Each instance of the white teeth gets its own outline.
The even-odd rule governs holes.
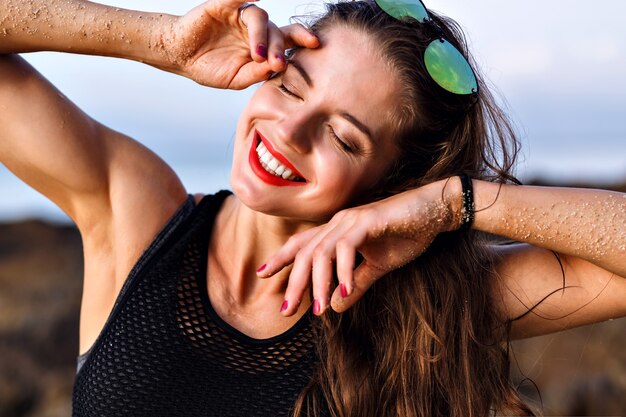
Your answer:
[[[261,141],[256,149],[258,157],[262,167],[268,172],[274,175],[282,178],[288,180],[296,180],[298,177],[292,173],[294,172],[285,166],[269,152],[263,143]]]

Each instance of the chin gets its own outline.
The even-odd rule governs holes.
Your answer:
[[[312,223],[319,224],[327,222],[339,209],[309,210],[316,204],[303,202],[296,196],[290,197],[280,189],[272,190],[267,187],[259,187],[244,181],[237,181],[231,175],[231,187],[235,195],[240,202],[251,210],[268,215],[305,223]]]

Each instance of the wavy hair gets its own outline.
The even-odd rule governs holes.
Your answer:
[[[518,415],[533,415],[509,380],[508,323],[503,323],[495,310],[491,291],[495,277],[493,257],[487,249],[488,237],[470,230],[440,234],[425,253],[407,265],[380,278],[358,303],[341,315],[330,311],[316,323],[318,361],[313,378],[296,402],[293,416],[322,416],[326,407],[334,417],[481,417],[497,412]],[[483,79],[477,74],[480,90],[478,96],[464,96],[448,93],[436,84],[427,73],[423,60],[424,50],[441,30],[448,41],[469,58],[464,37],[458,25],[450,19],[431,13],[436,25],[396,20],[380,10],[372,1],[341,1],[326,5],[326,12],[309,26],[317,34],[339,25],[358,31],[372,39],[404,87],[399,97],[395,120],[397,144],[400,157],[366,200],[370,201],[465,172],[476,178],[500,182],[518,182],[511,173],[519,146],[514,128],[489,91]]]

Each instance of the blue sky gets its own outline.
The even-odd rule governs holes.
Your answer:
[[[505,98],[509,111],[522,134],[524,153],[518,172],[522,178],[541,175],[556,179],[574,179],[608,181],[626,178],[626,28],[622,21],[626,13],[626,2],[615,0],[588,2],[565,0],[511,2],[499,0],[430,0],[426,6],[456,19],[465,30],[476,60],[499,94]],[[201,87],[190,81],[137,63],[108,58],[39,53],[26,56],[37,68],[89,114],[104,123],[136,138],[157,152],[178,171],[190,191],[210,191],[228,186],[228,160],[237,117],[254,88],[239,92],[214,90]],[[0,199],[0,217],[19,217],[31,214],[49,215],[54,212],[44,201],[0,168],[0,188],[5,196],[8,189],[14,197]],[[319,10],[320,2],[309,0],[303,3],[296,0],[261,0],[258,4],[266,9],[277,25],[287,24],[289,16]],[[198,4],[191,1],[127,0],[106,2],[124,8],[181,14]]]

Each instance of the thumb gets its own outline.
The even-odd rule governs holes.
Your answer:
[[[273,72],[270,67],[267,61],[261,63],[253,62],[253,61],[247,63],[241,67],[229,85],[227,89],[239,90],[244,89],[254,84],[268,79]]]
[[[354,272],[354,286],[351,294],[344,298],[342,296],[339,288],[335,289],[331,299],[331,306],[335,312],[343,312],[355,304],[379,278],[381,278],[387,271],[373,265],[366,260],[364,260],[357,268]]]

